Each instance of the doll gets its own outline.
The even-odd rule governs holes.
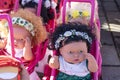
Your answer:
[[[15,53],[15,57],[22,59],[22,61],[25,63],[26,69],[27,67],[26,63],[28,62],[28,63],[33,60],[35,59],[35,55],[34,57],[35,53],[34,50],[36,46],[43,42],[47,37],[47,33],[44,26],[42,24],[41,18],[36,16],[36,15],[31,12],[28,10],[21,9],[16,12],[14,12],[10,14],[12,18],[13,30],[14,43]],[[7,41],[6,49],[9,54],[11,54],[10,44],[9,35]],[[34,80],[35,78],[34,77],[29,76],[31,77],[30,79],[30,80]],[[6,22],[6,26],[8,26],[7,24]],[[31,79],[32,78],[34,78],[34,79]],[[32,73],[31,74],[32,76]]]
[[[54,1],[48,0],[43,0],[41,4],[41,11],[40,15],[43,19],[43,20],[44,23],[48,23],[49,20],[54,18],[54,14],[52,10],[51,12],[51,8],[55,9],[57,5]],[[36,14],[39,0],[20,0],[20,4],[22,8],[27,9],[31,11]]]
[[[10,56],[0,55],[0,80],[30,80],[29,77],[29,75],[27,71],[23,65],[23,64],[20,63],[20,61]]]
[[[96,72],[98,68],[97,62],[96,61],[94,57],[89,53],[90,51],[90,45],[92,44],[92,40],[94,37],[93,35],[88,28],[88,26],[77,23],[74,23],[73,22],[66,24],[62,24],[57,27],[51,38],[51,41],[49,47],[50,49],[55,50],[59,53],[58,56],[55,55],[51,57],[49,61],[49,65],[51,68],[58,69],[59,71],[58,75],[56,80],[86,80],[90,80],[90,73],[92,72]]]

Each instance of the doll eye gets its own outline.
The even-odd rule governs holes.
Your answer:
[[[84,52],[82,51],[81,49],[79,52],[80,54]]]
[[[72,50],[71,52],[70,50],[69,54],[73,54]]]

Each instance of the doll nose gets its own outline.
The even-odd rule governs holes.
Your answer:
[[[16,39],[15,41],[14,39],[14,43],[17,43]]]
[[[74,57],[79,57],[80,56],[79,53],[74,53]]]
[[[15,46],[18,42],[17,40],[14,40],[14,41]]]

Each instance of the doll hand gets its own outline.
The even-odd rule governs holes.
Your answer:
[[[94,57],[94,56],[89,53],[85,54],[85,56],[88,61],[88,68],[90,72],[96,72],[98,69],[98,65]]]
[[[25,47],[31,46],[31,41],[29,37],[26,37],[25,42]]]
[[[58,56],[54,56],[56,55],[52,56],[49,62],[49,66],[52,68],[58,69],[59,65]]]
[[[88,61],[95,58],[94,57],[92,54],[88,53],[85,54],[85,59],[87,59]]]

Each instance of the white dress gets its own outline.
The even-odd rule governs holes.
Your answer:
[[[60,66],[59,70],[64,73],[68,74],[69,75],[75,75],[81,77],[85,76],[90,73],[88,70],[86,63],[86,60],[83,61],[83,62],[76,64],[71,64],[65,61],[61,55],[59,58]]]

